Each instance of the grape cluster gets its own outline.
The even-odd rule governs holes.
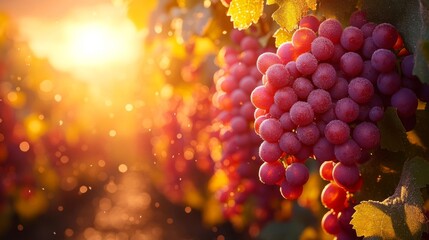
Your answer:
[[[344,28],[338,20],[330,18],[320,22],[318,18],[312,15],[305,16],[300,22],[290,41],[279,46],[276,53],[263,53],[258,57],[257,68],[263,74],[262,81],[263,85],[256,87],[251,94],[251,100],[256,109],[254,113],[255,121],[254,126],[256,133],[264,140],[259,148],[259,155],[263,162],[259,170],[259,179],[266,184],[280,186],[281,195],[287,199],[293,200],[299,198],[309,177],[309,171],[304,162],[310,157],[321,163],[320,174],[323,179],[329,182],[321,192],[321,200],[324,206],[331,209],[322,220],[322,227],[329,233],[342,239],[347,236],[356,238],[356,234],[349,223],[353,212],[353,193],[360,190],[362,182],[359,166],[369,160],[372,151],[380,145],[380,131],[377,124],[383,117],[387,107],[394,107],[406,130],[412,130],[415,124],[418,99],[425,100],[427,85],[422,85],[418,78],[412,74],[413,58],[404,47],[401,37],[395,27],[388,23],[377,24],[367,21],[365,13],[357,10],[350,18],[350,25]]]
[[[260,137],[254,132],[253,125],[255,108],[250,100],[250,94],[259,84],[262,76],[256,67],[256,61],[259,55],[267,50],[260,45],[257,36],[233,29],[230,35],[232,44],[223,48],[217,56],[218,64],[220,68],[214,75],[216,90],[212,100],[217,113],[212,125],[219,135],[219,142],[222,147],[220,157],[215,166],[215,171],[227,177],[227,183],[217,191],[217,198],[223,206],[224,217],[228,219],[242,215],[246,202],[255,200],[253,207],[258,209],[254,218],[259,221],[267,220],[269,216],[267,210],[270,199],[275,199],[275,189],[262,184],[254,177],[257,173],[259,165],[258,147],[261,143]]]

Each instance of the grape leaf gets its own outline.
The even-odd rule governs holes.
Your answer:
[[[354,214],[351,223],[356,231],[358,236],[368,237],[372,239],[421,239],[422,232],[427,231],[426,219],[422,210],[423,200],[420,189],[429,184],[429,176],[427,173],[429,170],[429,164],[424,158],[416,157],[405,162],[402,172],[400,181],[393,195],[381,202],[375,201],[364,201],[354,207],[356,211]]]
[[[414,54],[415,62],[413,73],[419,77],[421,81],[429,82],[429,59],[425,58],[424,42],[429,40],[429,0],[409,0],[405,1],[387,0],[379,0],[375,1],[371,0],[362,0],[362,10],[366,11],[368,19],[377,23],[388,22],[395,25],[403,38],[407,49]]]
[[[273,36],[274,36],[275,40],[275,44],[277,48],[279,46],[283,43],[291,40],[292,34],[292,32],[287,31],[283,28],[278,28],[280,29],[277,29]]]
[[[272,4],[276,3],[279,7],[272,15],[273,20],[277,22],[280,26],[282,28],[287,31],[291,32],[296,28],[298,23],[304,14],[305,15],[310,9],[315,10],[317,5],[316,0],[308,0],[304,1],[300,0],[272,0],[267,2],[267,4]]]
[[[253,23],[257,23],[263,12],[264,4],[264,0],[232,0],[228,9],[227,16],[230,16],[234,26],[234,28],[240,29],[245,29],[249,27]]]
[[[409,143],[407,137],[406,132],[397,114],[395,109],[391,107],[386,109],[383,118],[378,124],[381,134],[381,142],[380,144],[382,149],[384,149],[395,152],[402,151],[406,151],[406,147],[407,147]]]

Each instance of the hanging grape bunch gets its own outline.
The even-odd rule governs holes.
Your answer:
[[[261,143],[260,137],[254,132],[253,125],[255,108],[250,101],[250,95],[253,89],[259,85],[262,76],[256,67],[257,57],[266,50],[260,44],[257,36],[233,29],[231,33],[232,44],[223,48],[218,55],[220,69],[214,74],[214,82],[216,86],[216,92],[213,97],[213,104],[217,110],[217,115],[213,122],[213,126],[219,135],[219,141],[222,147],[221,156],[215,167],[215,171],[224,173],[228,183],[217,191],[218,200],[223,206],[224,217],[228,219],[242,215],[244,210],[244,206],[250,199],[255,201],[254,208],[258,209],[253,217],[260,221],[265,221],[269,217],[267,209],[275,192],[273,188],[261,184],[253,177],[257,174],[259,163],[257,148]]]
[[[362,181],[359,165],[369,161],[372,152],[380,146],[380,131],[377,125],[389,106],[395,109],[406,131],[412,130],[416,122],[417,99],[426,100],[426,87],[412,73],[414,63],[413,58],[404,47],[401,37],[395,27],[388,23],[375,24],[366,20],[364,12],[356,11],[350,18],[350,25],[344,28],[338,20],[330,18],[320,22],[317,17],[310,15],[303,17],[290,41],[279,46],[276,53],[262,53],[257,60],[257,68],[263,74],[262,81],[263,85],[256,87],[251,94],[251,100],[255,108],[255,131],[264,140],[259,148],[259,155],[263,162],[259,170],[259,179],[266,184],[280,186],[281,195],[286,199],[295,200],[302,194],[303,187],[309,178],[309,171],[304,163],[309,158],[313,158],[320,163],[320,177],[328,182],[321,194],[321,201],[326,208],[330,209],[322,219],[322,226],[325,231],[340,238],[357,236],[349,223],[354,211],[353,207],[356,202],[353,198],[353,194],[361,189]]]

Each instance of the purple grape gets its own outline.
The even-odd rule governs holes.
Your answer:
[[[334,211],[328,211],[323,217],[321,221],[321,225],[323,230],[329,234],[334,235],[335,235],[340,232],[340,225],[338,221],[337,216]]]
[[[279,106],[279,105],[275,103],[273,104],[272,104],[269,110],[269,113],[273,119],[274,118],[279,119],[284,112]]]
[[[334,181],[341,187],[342,187],[347,190],[351,189],[357,184],[360,179],[360,174],[358,166],[356,164],[346,165],[340,162],[336,163],[333,169],[332,174]]]
[[[325,137],[321,137],[313,146],[313,152],[315,156],[316,160],[320,161],[318,162],[323,162],[335,159],[334,149],[334,145],[328,141]]]
[[[273,95],[264,87],[266,86],[258,86],[252,91],[251,96],[251,101],[254,106],[258,108],[268,110],[270,107],[274,102]]]
[[[336,82],[333,87],[329,89],[329,92],[332,98],[332,99],[337,100],[344,98],[348,96],[348,82],[345,78],[339,77],[338,77]]]
[[[335,155],[337,160],[342,163],[346,165],[352,165],[357,163],[361,156],[361,148],[354,140],[350,139],[344,143],[339,145],[335,145],[334,150]]]
[[[322,22],[321,22],[318,30],[319,36],[322,36],[327,38],[333,42],[335,44],[340,42],[340,39],[343,31],[341,23],[337,20],[332,18],[329,18]]]
[[[364,38],[372,37],[373,30],[374,30],[377,25],[373,22],[367,22],[369,23],[365,23],[361,28],[361,30],[364,36]]]
[[[301,76],[301,74],[298,70],[296,66],[296,62],[295,61],[291,61],[286,64],[286,68],[289,72],[292,78],[295,79]]]
[[[274,96],[274,101],[279,107],[281,109],[284,111],[289,111],[292,105],[298,101],[298,97],[293,89],[289,87],[287,87],[277,90]]]
[[[286,86],[291,85],[291,84],[293,80],[291,77],[289,73],[283,64],[273,64],[267,69],[266,74],[267,80],[274,88],[279,89]]]
[[[350,137],[350,127],[344,122],[340,120],[331,120],[326,126],[325,131],[324,129],[324,134],[327,140],[331,143],[336,145],[345,143]]]
[[[286,132],[280,137],[279,141],[279,145],[282,150],[287,154],[289,154],[293,155],[299,152],[302,146],[301,142],[300,142],[295,133],[291,132]]]
[[[294,200],[298,199],[301,195],[303,190],[303,186],[299,186],[290,184],[287,180],[285,180],[281,183],[280,188],[280,192],[283,197],[284,198],[290,200]]]
[[[311,78],[314,85],[318,87],[319,88],[327,90],[328,89],[332,87],[336,82],[337,77],[335,69],[331,64],[327,63],[320,63],[317,67]]]
[[[377,49],[373,54],[371,58],[371,63],[374,68],[378,71],[383,73],[390,72],[394,70],[396,66],[396,58],[395,54],[391,51],[386,49]]]
[[[340,62],[340,67],[344,74],[349,77],[353,77],[357,76],[362,73],[363,65],[363,61],[360,55],[354,52],[347,52],[341,57]]]
[[[360,28],[365,24],[367,23],[366,13],[363,11],[356,11],[351,14],[349,22],[350,26],[354,26],[355,27]]]
[[[331,96],[330,96],[329,92],[326,91],[322,89],[316,89],[312,91],[311,91],[309,95],[308,96],[307,101],[313,109],[314,113],[319,114],[323,113],[330,109],[332,104]]]
[[[378,122],[379,121],[383,118],[384,114],[384,111],[382,107],[378,106],[375,106],[371,108],[369,114],[369,119],[374,122]]]
[[[291,42],[285,42],[278,47],[277,51],[277,55],[283,64],[289,63],[289,62],[294,60],[295,58],[295,50]]]
[[[290,110],[290,115],[292,122],[298,126],[304,126],[309,124],[313,121],[314,117],[314,113],[309,103],[301,101],[299,101],[292,105],[292,106]]]
[[[369,80],[374,84],[377,82],[377,79],[379,75],[379,72],[374,68],[373,68],[370,60],[367,60],[363,62],[363,67],[361,75],[361,77],[363,77]]]
[[[302,186],[308,181],[309,177],[309,171],[305,164],[301,163],[293,163],[286,167],[285,173],[286,181],[290,184],[296,186]]]
[[[272,143],[265,141],[263,141],[260,146],[259,149],[259,155],[261,159],[265,162],[272,162],[276,161],[282,156],[283,152],[280,148],[278,144],[279,143]]]
[[[334,63],[339,63],[341,58],[344,54],[347,51],[340,45],[342,44],[335,44],[334,47],[334,52],[332,57],[331,58],[331,62]]]
[[[359,105],[354,101],[350,98],[344,98],[339,100],[338,100],[335,106],[335,113],[338,119],[344,122],[348,123],[352,122],[358,118],[359,114]]]
[[[303,75],[305,76],[313,74],[314,70],[315,72],[318,66],[318,62],[314,55],[313,55],[310,53],[306,52],[297,57],[296,62],[296,67],[299,72]]]
[[[309,79],[302,77],[298,77],[294,82],[292,86],[295,92],[299,99],[304,100],[306,100],[309,94],[314,88],[313,84],[312,83]]]
[[[244,117],[240,116],[236,116],[232,118],[230,124],[234,134],[237,134],[246,132],[248,129],[248,123]]]
[[[320,36],[313,40],[311,44],[311,53],[315,56],[317,60],[322,61],[328,60],[333,56],[335,48],[333,42],[328,39],[324,37]]]
[[[358,28],[353,26],[347,26],[343,31],[341,35],[340,41],[343,48],[349,51],[357,51],[362,47],[364,39],[362,31]]]
[[[360,123],[354,128],[353,133],[353,138],[356,143],[361,147],[365,149],[373,149],[379,146],[380,140],[380,131],[376,125],[372,123],[368,122],[363,122],[361,123]]]
[[[383,23],[378,25],[373,29],[372,36],[375,43],[379,48],[390,49],[394,46],[397,40],[399,35],[398,32],[394,26],[388,23]]]
[[[255,108],[251,102],[246,102],[241,106],[239,110],[239,114],[242,116],[249,122],[254,120],[254,112]]]
[[[305,144],[310,146],[315,144],[318,140],[320,136],[320,133],[318,128],[315,123],[311,123],[311,124],[304,126],[297,127],[296,132],[296,134],[301,143]]]
[[[383,94],[387,95],[391,95],[398,91],[400,89],[401,85],[401,78],[399,74],[395,71],[391,71],[393,72],[384,73],[380,73],[377,80],[377,87],[379,91]]]
[[[240,80],[239,84],[239,88],[243,90],[246,94],[250,95],[254,88],[255,89],[258,85],[257,80],[253,77],[251,75],[247,75]]]
[[[230,75],[234,77],[239,80],[240,80],[244,77],[249,74],[249,69],[246,65],[241,62],[238,62],[230,67],[229,71]]]
[[[302,17],[299,23],[299,27],[301,28],[306,27],[304,28],[308,28],[314,31],[315,32],[317,32],[319,27],[320,23],[319,19],[316,16],[312,15],[307,15],[303,17]]]
[[[414,55],[408,55],[404,57],[401,62],[401,68],[402,74],[406,77],[411,78],[415,75],[413,74],[414,62]]]
[[[418,100],[416,95],[414,92],[407,88],[401,88],[401,89],[396,92],[396,93],[392,95],[391,99],[391,103],[392,107],[396,108],[399,117],[405,118],[413,116],[416,112],[418,104]]]
[[[269,162],[263,162],[259,169],[259,178],[262,183],[269,185],[275,185],[275,184],[280,182],[281,180],[285,178],[285,169],[282,163],[278,161],[267,163]]]
[[[265,120],[260,124],[259,129],[259,134],[263,140],[274,143],[277,142],[283,133],[283,129],[279,120],[272,118],[270,118]]]
[[[285,132],[286,131],[291,131],[295,129],[296,127],[296,126],[292,121],[290,117],[290,113],[288,112],[284,112],[279,119],[280,122]]]
[[[271,65],[276,64],[282,63],[282,62],[278,55],[274,53],[269,52],[265,52],[260,55],[259,56],[256,63],[257,69],[261,72],[259,73],[265,74],[267,70]]]
[[[312,41],[316,38],[316,35],[314,31],[308,28],[299,28],[293,33],[292,38],[292,44],[296,50],[297,51],[301,53],[308,52],[310,51]]]
[[[351,99],[360,104],[364,104],[370,101],[374,94],[374,88],[372,83],[367,79],[360,77],[358,77],[351,80],[348,87],[348,93]]]
[[[230,95],[233,106],[238,108],[242,106],[245,103],[249,101],[249,95],[245,93],[242,89],[236,89]]]
[[[240,45],[240,46],[243,51],[246,50],[252,50],[256,51],[261,48],[261,46],[258,40],[258,39],[255,38],[251,36],[246,36],[241,40]]]
[[[362,52],[363,57],[365,57],[365,59],[371,59],[372,56],[374,52],[378,49],[379,49],[375,44],[372,38],[373,37],[369,37],[364,40],[364,41],[361,52]]]

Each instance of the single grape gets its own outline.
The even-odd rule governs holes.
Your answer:
[[[396,58],[395,54],[391,51],[386,49],[378,49],[372,54],[371,61],[372,66],[378,71],[383,73],[390,72],[394,70],[396,66]]]
[[[337,160],[342,163],[346,165],[352,165],[357,163],[361,156],[361,148],[354,140],[350,139],[344,143],[340,145],[336,145],[334,148],[334,152]]]
[[[396,42],[399,35],[398,32],[394,26],[388,23],[383,23],[378,25],[373,29],[372,36],[375,43],[379,48],[389,49],[393,48],[393,47]]]
[[[246,50],[252,50],[256,51],[261,48],[261,46],[258,40],[258,39],[255,38],[251,36],[246,36],[241,40],[240,45],[240,46],[243,51]]]
[[[350,128],[347,123],[344,122],[340,120],[331,120],[326,126],[325,131],[324,129],[324,134],[327,140],[331,143],[336,145],[345,143],[350,137]]]
[[[291,61],[286,64],[286,68],[289,72],[292,78],[295,79],[301,76],[301,74],[297,68],[296,66],[296,62],[295,61]]]
[[[313,84],[319,88],[324,89],[326,90],[330,88],[336,83],[337,77],[335,69],[331,64],[327,63],[320,63],[317,67],[313,74],[311,79],[312,79]]]
[[[297,127],[296,132],[296,134],[301,143],[305,144],[310,146],[315,144],[318,140],[320,136],[320,133],[318,128],[315,123],[312,123],[305,126],[303,126]]]
[[[323,113],[327,111],[331,108],[332,104],[332,102],[330,94],[326,90],[320,89],[316,89],[312,91],[311,91],[309,95],[308,96],[307,101],[313,109],[314,113],[319,114]]]
[[[290,200],[294,200],[298,199],[301,195],[303,190],[303,186],[291,185],[286,179],[284,180],[283,180],[280,186],[280,192],[283,197],[284,198]]]
[[[279,145],[282,150],[287,154],[296,154],[301,150],[302,146],[301,142],[300,142],[295,133],[291,132],[286,132],[280,137],[279,141]]]
[[[276,161],[282,156],[283,152],[280,148],[278,144],[279,143],[272,143],[265,141],[263,141],[260,146],[259,149],[259,155],[261,159],[265,162],[272,162]]]
[[[265,74],[267,70],[270,66],[274,64],[278,64],[282,63],[282,62],[278,55],[274,53],[269,52],[265,52],[260,55],[259,56],[256,63],[257,69],[261,72],[259,73]]]
[[[380,121],[383,117],[384,115],[384,111],[382,107],[378,106],[375,106],[371,108],[369,113],[368,113],[370,121],[376,122]]]
[[[273,105],[272,104],[269,110],[269,113],[273,119],[274,118],[279,119],[284,112],[275,102]]]
[[[284,130],[285,131],[289,131],[289,132],[295,129],[296,127],[296,126],[292,121],[290,117],[290,113],[288,112],[284,112],[279,119],[280,122]]]
[[[266,86],[258,86],[252,91],[251,96],[251,101],[254,106],[258,108],[268,110],[270,107],[274,102],[273,95],[264,87]]]
[[[321,200],[323,205],[328,208],[337,211],[341,210],[345,208],[345,203],[347,196],[347,194],[345,190],[336,184],[332,182],[326,185],[322,191],[321,196]]]
[[[364,41],[361,52],[364,58],[367,59],[371,59],[372,56],[374,52],[378,49],[379,49],[375,44],[372,38],[373,37],[369,37],[364,40]]]
[[[285,177],[285,169],[282,163],[278,161],[268,163],[268,162],[261,163],[263,164],[260,166],[258,175],[261,182],[268,185],[274,185],[282,181]]]
[[[379,72],[374,68],[373,68],[370,60],[367,60],[363,62],[363,68],[360,76],[365,78],[371,81],[371,83],[376,84],[379,74]]]
[[[364,39],[362,31],[358,28],[353,26],[347,26],[343,31],[341,35],[340,41],[343,48],[349,51],[357,51],[362,47]]]
[[[333,42],[335,44],[340,42],[340,39],[343,31],[341,23],[337,20],[332,18],[329,18],[322,22],[321,22],[318,30],[319,36],[322,36],[327,38]]]
[[[293,33],[292,38],[292,44],[295,49],[299,52],[302,53],[311,51],[310,50],[312,41],[316,38],[316,35],[314,31],[309,28],[299,28]]]
[[[375,148],[379,145],[380,141],[380,131],[376,125],[372,123],[368,122],[363,122],[356,125],[356,126],[353,131],[353,138],[357,144],[361,147],[365,149],[371,149]]]
[[[319,169],[319,173],[322,179],[326,180],[327,181],[332,181],[333,179],[332,173],[333,169],[336,164],[334,161],[324,161],[321,165]]]
[[[374,88],[372,83],[367,79],[360,77],[358,77],[351,80],[348,87],[348,93],[351,99],[353,100],[357,103],[362,104],[368,103],[372,98],[374,94]]]
[[[364,38],[372,37],[373,30],[374,30],[377,25],[373,22],[368,22],[366,23],[360,28],[364,36]]]
[[[297,57],[296,62],[296,67],[299,72],[303,75],[305,76],[313,74],[316,70],[318,66],[318,62],[314,55],[313,55],[310,53],[306,52]]]
[[[274,143],[277,142],[283,133],[283,129],[279,120],[272,118],[270,118],[265,120],[260,124],[259,129],[259,134],[263,140]]]
[[[357,76],[362,73],[363,67],[363,61],[360,55],[354,52],[347,52],[341,57],[340,62],[340,67],[344,74],[349,77],[353,77]]]
[[[288,166],[287,167],[285,171],[285,176],[288,183],[292,185],[298,186],[302,186],[308,181],[309,177],[309,171],[305,164],[296,162],[298,163],[293,163]]]
[[[294,79],[292,78],[291,77],[289,73],[283,64],[273,64],[267,69],[266,74],[267,80],[274,88],[279,89],[286,86],[291,85],[291,84]]]
[[[338,100],[335,106],[335,113],[338,119],[344,122],[348,123],[352,122],[358,118],[359,114],[359,105],[354,101],[350,98],[344,98],[339,100]]]
[[[274,96],[274,101],[279,107],[281,109],[284,111],[289,111],[292,105],[298,101],[298,97],[293,89],[289,87],[284,87],[284,88],[277,90]]]
[[[319,27],[320,23],[319,19],[316,16],[312,15],[307,15],[303,17],[302,17],[299,23],[299,27],[302,28],[308,28],[314,31],[315,32],[317,32]]]
[[[279,59],[280,57],[281,63],[286,64],[291,61],[294,61],[296,58],[297,53],[296,52],[294,47],[292,44],[292,42],[285,42],[279,46],[276,53]]]
[[[317,60],[321,61],[325,61],[330,59],[333,56],[335,48],[333,43],[332,42],[332,41],[327,38],[320,36],[313,40],[311,44],[311,53],[315,56]]]
[[[345,78],[339,77],[338,77],[336,82],[329,90],[330,95],[333,100],[338,100],[344,98],[348,96],[348,82]]]
[[[238,87],[243,90],[246,94],[250,95],[254,88],[255,89],[258,85],[258,80],[256,80],[253,76],[249,75],[247,75],[240,80],[239,85]]]
[[[299,102],[294,103],[291,108],[290,111],[290,115],[292,122],[298,126],[304,126],[309,124],[313,121],[314,117],[314,113],[309,103],[301,101],[297,101]]]
[[[399,74],[395,71],[391,71],[393,72],[381,73],[380,73],[377,79],[377,87],[379,91],[383,94],[387,95],[391,95],[398,91],[400,89],[401,85],[401,78]]]
[[[298,77],[294,82],[292,86],[295,93],[298,97],[298,98],[302,100],[306,100],[309,94],[314,88],[313,84],[312,83],[309,79],[302,77]]]
[[[365,24],[367,23],[366,12],[362,11],[354,11],[350,17],[350,18],[349,22],[350,26],[354,26],[355,27],[360,28]]]
[[[401,62],[401,69],[402,73],[405,77],[412,78],[414,74],[413,75],[414,61],[414,55],[408,55],[404,57]]]
[[[391,106],[397,109],[398,116],[401,117],[405,118],[413,116],[416,112],[418,104],[418,100],[416,95],[414,92],[407,88],[401,88],[401,89],[396,92],[396,93],[392,95],[391,100]]]
[[[359,181],[360,175],[359,169],[357,165],[356,164],[346,165],[340,162],[336,163],[333,169],[332,174],[335,183],[342,187],[346,190],[348,190],[354,186],[355,186],[358,181]]]
[[[341,227],[338,221],[337,214],[333,211],[328,211],[323,217],[321,221],[321,225],[323,230],[329,234],[334,235],[335,235],[340,232]]]
[[[249,95],[245,93],[242,89],[235,89],[232,93],[231,91],[231,95],[230,95],[233,106],[237,108],[241,107],[243,104],[249,101]]]
[[[234,116],[231,120],[230,124],[233,131],[236,134],[242,133],[247,131],[248,129],[248,123],[244,117],[242,116]]]
[[[315,156],[316,160],[317,160],[320,162],[324,162],[330,160],[335,159],[334,149],[334,145],[328,141],[325,137],[322,137],[318,139],[318,140],[313,146],[313,152]]]

